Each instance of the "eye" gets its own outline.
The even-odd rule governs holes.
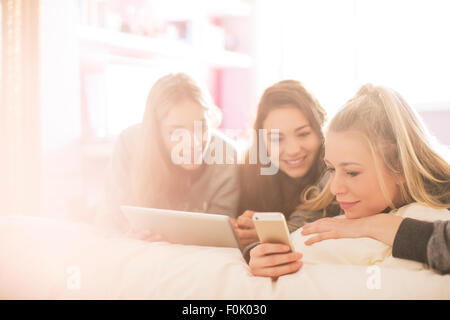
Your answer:
[[[355,172],[351,171],[346,173],[348,174],[348,175],[352,177],[357,177],[355,176],[359,175],[359,172]]]
[[[328,166],[326,170],[331,173],[334,173],[335,171],[335,169],[330,167],[329,168]]]
[[[271,136],[270,140],[273,142],[275,142],[282,141],[283,139],[282,137],[276,136]]]
[[[307,136],[312,132],[302,132],[304,133],[301,133],[297,136],[301,137],[305,137]]]

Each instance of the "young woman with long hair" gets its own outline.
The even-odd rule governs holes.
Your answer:
[[[394,256],[428,263],[433,268],[441,272],[450,272],[450,225],[448,221],[425,222],[384,213],[388,213],[411,203],[416,203],[434,209],[448,209],[450,205],[450,166],[445,158],[438,153],[419,117],[397,92],[388,88],[368,84],[362,87],[353,99],[352,97],[331,121],[327,129],[325,144],[325,162],[331,178],[321,192],[317,192],[298,207],[299,211],[317,212],[316,217],[334,201],[338,202],[347,219],[324,218],[305,225],[302,231],[304,235],[317,234],[306,242],[307,246],[325,239],[370,237],[392,246]],[[276,277],[299,270],[302,266],[301,253],[289,252],[284,246],[277,244],[261,244],[250,251],[250,267],[254,275]]]
[[[221,163],[205,163],[205,157],[219,151],[217,146],[223,147],[223,157],[235,157],[234,148],[228,139],[217,131],[219,112],[208,92],[187,75],[182,73],[165,75],[155,83],[149,93],[142,122],[125,129],[119,136],[108,172],[103,205],[97,218],[97,222],[106,224],[123,231],[129,227],[120,211],[120,205],[125,205],[223,214],[236,217],[239,194],[238,171],[236,165],[228,165],[225,158]],[[186,133],[190,140],[178,141],[182,136],[176,133]],[[186,146],[180,143],[188,142]],[[147,230],[143,234],[148,235]]]
[[[289,229],[294,230],[298,227],[298,217],[291,219],[291,214],[302,201],[301,195],[305,189],[313,185],[324,183],[325,165],[323,159],[324,152],[322,128],[326,118],[326,112],[314,96],[305,88],[301,82],[293,80],[283,80],[266,89],[259,102],[254,128],[256,134],[252,146],[246,155],[245,165],[240,168],[241,186],[241,193],[238,212],[242,213],[238,218],[235,225],[236,231],[244,247],[258,240],[251,218],[255,211],[268,211],[283,212],[288,222]],[[276,158],[277,170],[275,174],[262,175],[262,169],[266,166],[259,161],[255,164],[250,159],[251,150],[258,150],[259,154],[268,154],[270,159]],[[271,147],[274,143],[278,144],[278,151]],[[267,130],[263,136],[259,134],[260,130]]]

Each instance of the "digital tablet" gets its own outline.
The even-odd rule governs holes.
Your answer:
[[[240,248],[240,244],[232,226],[230,217],[224,215],[160,209],[129,206],[121,206],[120,208],[132,227],[139,230],[148,228],[153,232],[162,235],[168,242],[189,245],[224,247]]]

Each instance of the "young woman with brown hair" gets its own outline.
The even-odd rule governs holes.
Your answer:
[[[259,154],[266,152],[271,159],[276,158],[278,173],[271,175],[261,175],[262,164],[259,160],[257,164],[250,163],[250,151],[247,153],[245,164],[240,168],[241,186],[241,193],[238,211],[242,213],[238,218],[235,224],[235,228],[241,243],[244,247],[258,240],[251,218],[255,211],[269,211],[282,212],[286,217],[290,231],[298,229],[298,220],[303,217],[290,218],[291,214],[302,201],[302,193],[308,187],[318,184],[324,185],[327,179],[324,177],[325,167],[323,160],[324,153],[322,127],[326,118],[326,113],[315,97],[305,89],[301,82],[292,80],[283,80],[266,89],[259,103],[254,128],[256,135],[250,150],[259,148]],[[258,134],[261,129],[265,129],[266,133],[262,137]],[[278,152],[271,147],[274,143],[278,143]],[[279,132],[270,132],[275,129]]]

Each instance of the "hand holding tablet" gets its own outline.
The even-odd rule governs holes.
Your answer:
[[[126,236],[134,239],[143,240],[151,242],[166,241],[162,235],[152,232],[152,230],[146,229],[139,229],[137,230],[133,228],[130,228],[125,234]]]
[[[181,244],[190,245],[210,246],[240,248],[240,245],[234,232],[230,217],[223,215],[216,214],[200,213],[161,209],[137,207],[129,206],[121,206],[122,211],[129,222],[131,227],[135,230],[143,231],[147,230],[152,233],[160,235],[164,241]]]

